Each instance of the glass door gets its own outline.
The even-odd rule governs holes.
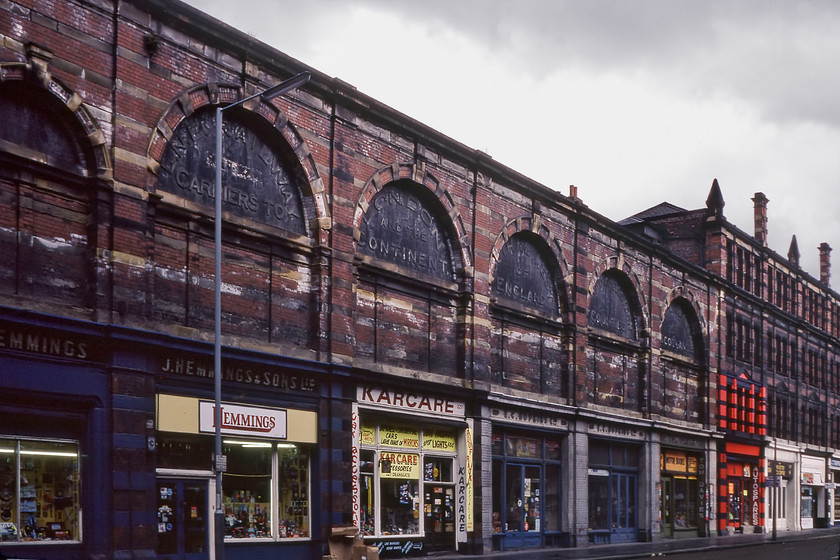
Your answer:
[[[673,533],[673,497],[672,478],[663,476],[661,481],[662,487],[662,501],[661,505],[662,517],[662,527],[664,536],[671,536]]]
[[[611,493],[614,506],[611,513],[613,534],[611,542],[632,542],[638,539],[636,503],[637,493],[637,475],[629,473],[615,473],[611,475],[612,488]]]
[[[506,532],[540,533],[541,529],[542,514],[541,501],[541,480],[542,470],[541,466],[535,465],[509,464],[506,469],[507,501]]]
[[[733,526],[737,528],[741,526],[742,506],[742,496],[741,481],[736,478],[730,478],[728,485],[728,525]]]
[[[208,484],[206,480],[158,479],[157,533],[158,537],[156,550],[159,555],[165,554],[174,560],[208,560],[208,535],[209,529],[207,521],[208,504],[207,500]]]
[[[454,542],[454,508],[455,504],[454,487],[425,484],[425,525],[424,529],[428,545],[432,547],[449,546]]]

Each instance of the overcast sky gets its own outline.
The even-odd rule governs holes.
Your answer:
[[[806,272],[819,277],[818,245],[825,241],[834,248],[833,287],[840,290],[840,3],[836,0],[515,0],[189,0],[196,7],[319,70],[350,83],[360,91],[566,195],[572,183],[588,207],[617,221],[664,201],[689,209],[703,208],[713,179],[718,178],[726,204],[724,215],[744,231],[753,233],[752,198],[759,190],[768,196],[768,245],[784,256],[795,233]]]

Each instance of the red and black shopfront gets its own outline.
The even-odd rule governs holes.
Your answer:
[[[726,435],[718,450],[718,531],[722,534],[728,532],[761,532],[764,525],[764,495],[766,458],[763,453],[763,441],[766,435],[766,415],[767,405],[766,388],[753,383],[746,371],[735,377],[720,375],[718,393],[718,426]]]

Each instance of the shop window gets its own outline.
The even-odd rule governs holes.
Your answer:
[[[454,543],[456,503],[456,431],[452,429],[434,428],[420,429],[406,425],[368,423],[363,421],[360,427],[359,438],[362,448],[359,453],[359,470],[360,532],[362,536],[416,537],[425,536],[431,545],[444,545]]]
[[[34,541],[81,540],[79,485],[80,481],[78,444],[74,442],[35,441],[5,438],[0,440],[0,541]]]
[[[276,443],[270,441],[223,439],[223,454],[227,456],[227,471],[223,474],[222,485],[225,514],[225,539],[260,538],[273,539],[310,538],[310,468],[311,450],[306,446],[290,443]],[[160,434],[157,446],[157,469],[209,471],[211,467],[213,438],[167,434]]]
[[[222,488],[226,522],[225,538],[254,538],[271,536],[271,504],[272,444],[268,442],[255,442],[224,440],[223,452],[228,458],[228,467],[223,476]]]
[[[610,479],[608,471],[599,472],[594,469],[590,469],[590,475],[588,480],[589,492],[589,531],[602,531],[610,529]]]
[[[521,532],[540,531],[540,468],[536,466],[530,466],[515,464],[508,464],[506,471],[507,493],[507,506],[506,531]]]
[[[310,536],[309,518],[309,499],[308,492],[309,458],[307,450],[295,445],[282,443],[277,445],[277,449],[279,468],[278,487],[279,538],[301,538]]]
[[[223,476],[223,497],[225,512],[225,538],[231,539],[252,538],[306,538],[310,536],[310,521],[309,478],[310,462],[308,449],[302,446],[286,443],[275,444],[268,442],[224,440],[223,452],[228,458],[228,467]],[[273,499],[276,503],[278,521],[276,525],[271,521]]]
[[[547,532],[557,532],[561,530],[560,519],[561,519],[560,486],[560,467],[548,465],[545,470],[545,476],[544,511],[544,530]]]
[[[638,447],[592,441],[589,448],[589,520],[590,542],[595,543],[611,542],[615,540],[635,540],[637,521],[638,462]]]
[[[419,535],[419,458],[418,454],[398,453],[389,453],[381,460],[380,483],[381,507],[381,535]]]
[[[810,518],[814,517],[814,503],[813,490],[811,487],[803,486],[801,490],[801,500],[800,504],[801,510],[801,518]]]
[[[542,458],[542,440],[534,438],[520,437],[514,437],[508,436],[506,439],[506,450],[505,454],[510,457],[526,458],[537,459]]]
[[[698,492],[696,478],[680,477],[675,477],[673,482],[674,502],[674,523],[676,528],[693,528],[697,527],[697,500]]]
[[[493,492],[493,505],[492,524],[494,533],[518,533],[521,537],[561,531],[561,503],[560,482],[562,450],[561,440],[552,438],[528,437],[517,433],[507,434],[496,431],[493,435],[493,450],[494,458],[492,467],[493,487],[502,490]]]
[[[375,452],[371,450],[365,450],[360,453],[360,484],[361,494],[360,498],[361,508],[361,536],[370,536],[375,535],[376,520],[375,517],[375,497],[374,466],[374,458]]]

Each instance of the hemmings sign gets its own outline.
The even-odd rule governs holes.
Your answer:
[[[287,439],[287,410],[240,406],[222,403],[222,410],[221,433],[229,435],[235,435],[281,439]],[[215,411],[215,403],[211,401],[199,401],[199,432],[214,433],[215,429],[214,415]]]

